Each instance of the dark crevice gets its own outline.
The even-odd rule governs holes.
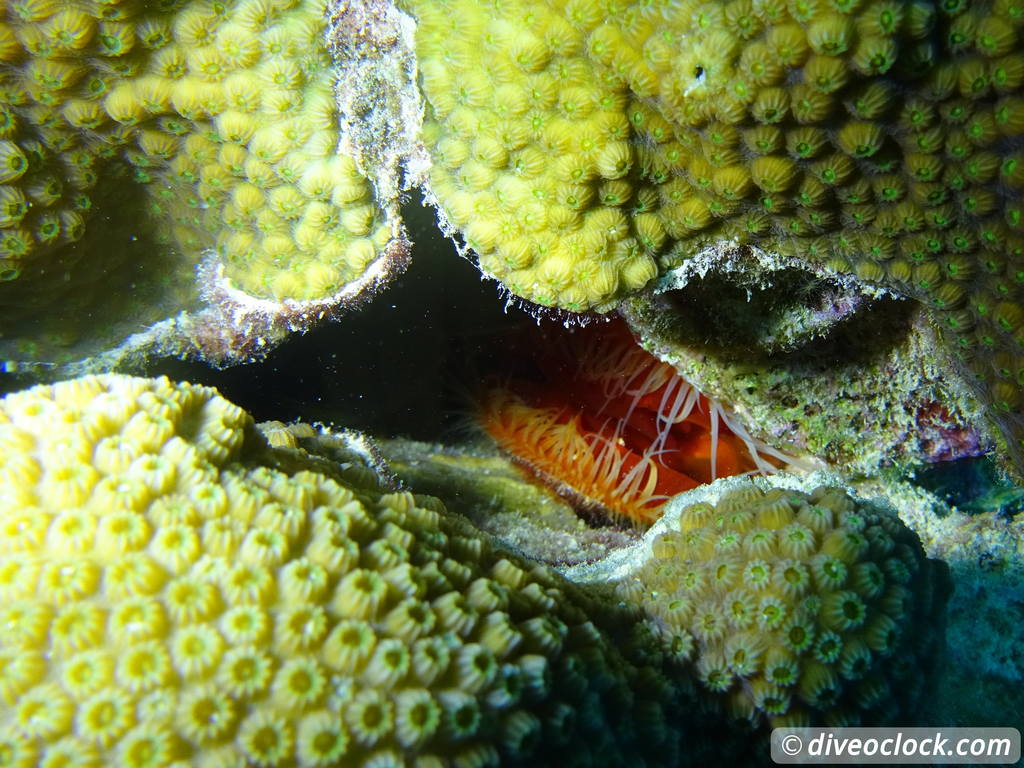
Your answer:
[[[872,298],[852,293],[834,283],[795,269],[785,269],[771,274],[771,284],[766,286],[738,282],[732,274],[711,274],[653,298],[652,305],[665,316],[659,327],[665,329],[665,340],[704,352],[726,361],[743,360],[787,366],[827,359],[863,363],[873,360],[905,339],[918,303],[889,296]]]

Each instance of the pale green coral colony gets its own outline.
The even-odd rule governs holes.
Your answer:
[[[724,494],[715,505],[700,503],[684,508],[675,529],[654,539],[653,556],[636,581],[623,584],[623,594],[636,595],[660,621],[673,642],[695,654],[698,677],[705,688],[720,695],[732,716],[779,725],[825,722],[835,726],[865,722],[892,723],[914,711],[926,686],[927,676],[921,673],[935,663],[943,638],[942,616],[949,582],[945,565],[925,558],[916,537],[894,515],[855,501],[837,488],[820,487],[809,494],[778,489],[765,493],[750,485]]]
[[[0,30],[0,265],[0,279],[31,284],[31,279],[52,269],[56,247],[79,239],[93,216],[91,194],[110,162],[128,162],[149,201],[150,212],[164,242],[192,254],[214,248],[235,284],[253,295],[283,299],[309,299],[329,296],[363,274],[393,235],[369,187],[351,159],[338,153],[339,136],[331,66],[323,39],[325,3],[278,0],[174,2],[15,0],[5,3]]]

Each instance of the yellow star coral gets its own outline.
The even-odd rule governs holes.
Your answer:
[[[544,4],[513,3],[492,9],[469,1],[449,3],[409,3],[419,22],[418,42],[424,90],[432,109],[424,133],[433,161],[430,184],[450,224],[464,232],[467,242],[480,256],[481,268],[501,279],[512,292],[540,304],[580,311],[596,306],[607,310],[620,295],[640,288],[658,273],[653,254],[643,248],[626,214],[637,193],[636,174],[637,155],[625,112],[630,97],[622,81],[598,77],[584,50],[585,30],[572,26],[561,12]]]
[[[916,706],[942,637],[942,613],[949,585],[944,564],[927,560],[917,539],[894,514],[854,500],[839,489],[822,487],[809,494],[779,489],[766,492],[748,484],[726,492],[715,505],[698,502],[683,509],[674,529],[653,540],[653,557],[634,580],[621,586],[630,593],[640,590],[642,600],[675,643],[693,653],[702,686],[720,695],[724,706],[738,718],[784,724],[826,723],[830,725],[889,722]]]
[[[469,524],[447,514],[437,501],[346,481],[336,464],[292,448],[270,449],[246,413],[205,387],[117,376],[83,378],[13,394],[0,401],[0,754],[11,765],[228,766],[536,765],[599,764],[620,765],[637,758],[651,764],[678,765],[683,726],[670,725],[669,714],[690,699],[660,674],[657,647],[626,636],[634,614],[598,602],[551,571],[495,549]],[[694,749],[694,765],[710,757]]]
[[[127,161],[148,194],[150,213],[169,243],[193,254],[215,248],[233,282],[249,294],[280,299],[313,299],[331,296],[362,275],[395,233],[352,160],[338,153],[339,135],[333,73],[324,39],[324,0],[199,0],[144,4],[120,1],[56,3],[27,1],[8,3],[0,27],[0,279],[10,282],[52,270],[54,247],[79,239],[90,217],[92,190],[112,161]]]
[[[423,89],[429,104],[426,139],[433,161],[430,184],[444,215],[480,256],[481,266],[526,300],[570,310],[608,310],[623,296],[713,244],[736,241],[831,268],[920,299],[929,306],[1008,435],[1019,466],[1022,428],[1024,237],[1020,189],[1024,176],[1017,140],[1024,129],[1024,60],[1019,37],[1024,12],[1016,0],[939,2],[730,0],[612,3],[590,0],[478,3],[410,1],[403,3],[417,18]]]

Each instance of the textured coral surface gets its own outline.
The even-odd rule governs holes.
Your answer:
[[[1024,12],[1016,0],[929,2],[842,0],[755,0],[613,3],[585,0],[491,3],[405,2],[417,18],[423,85],[430,107],[425,135],[434,163],[430,184],[447,218],[480,255],[481,265],[522,298],[571,310],[604,309],[654,276],[723,240],[752,243],[895,289],[927,304],[1011,437],[1009,450],[1017,456],[1021,407],[1022,256],[1019,137],[1024,126],[1024,60],[1018,38]]]
[[[678,645],[695,655],[699,679],[708,690],[719,692],[732,715],[758,721],[767,717],[774,725],[891,723],[913,711],[942,646],[943,617],[949,588],[946,564],[926,560],[918,539],[891,513],[856,501],[838,488],[820,487],[809,494],[781,489],[764,492],[750,484],[726,492],[715,505],[700,502],[684,508],[675,529],[653,539],[653,557],[636,578],[626,580],[621,588],[628,596],[638,592]]]
[[[393,235],[372,197],[370,186],[349,158],[338,153],[339,129],[333,88],[334,74],[323,38],[325,3],[318,0],[184,0],[148,4],[126,1],[57,3],[51,0],[18,0],[5,4],[0,29],[0,280],[16,283],[3,291],[17,298],[52,276],[53,264],[79,258],[58,247],[78,240],[94,216],[94,190],[110,173],[111,163],[127,163],[132,173],[119,184],[140,183],[148,202],[148,214],[164,243],[193,255],[212,247],[226,264],[227,276],[248,293],[266,297],[304,299],[327,297],[361,275]]]
[[[494,549],[476,529],[445,512],[436,499],[382,492],[372,484],[343,479],[334,463],[287,447],[271,449],[246,413],[206,387],[116,376],[89,377],[9,395],[0,404],[0,750],[10,765],[397,766],[418,757],[421,765],[621,765],[640,758],[650,764],[707,764],[711,744],[680,746],[683,734],[703,722],[682,670],[676,680],[665,676],[658,645],[630,632],[635,614],[573,586],[548,569]],[[713,742],[716,755],[737,745]]]
[[[984,417],[984,410],[960,379],[949,374],[956,364],[950,351],[917,303],[885,297],[834,301],[828,283],[809,285],[820,292],[809,293],[807,280],[760,273],[744,261],[741,266],[753,282],[735,282],[716,273],[664,294],[640,296],[622,303],[620,310],[644,346],[708,394],[730,403],[753,432],[769,443],[799,453],[809,453],[845,477],[876,476],[881,472],[911,473],[923,465],[994,451],[996,430]],[[803,316],[794,326],[801,331],[813,330],[785,350],[762,345],[764,330],[787,326],[789,301],[800,306]],[[827,320],[816,328],[806,319],[816,308]]]
[[[571,24],[561,10],[545,3],[486,6],[470,2],[416,2],[407,4],[418,19],[417,39],[423,89],[430,105],[424,136],[433,161],[429,183],[451,225],[464,232],[485,270],[499,278],[514,293],[535,302],[580,311],[595,307],[610,309],[617,297],[641,287],[658,273],[655,259],[637,243],[628,213],[637,183],[629,176],[636,160],[631,131],[625,111],[630,99],[623,81],[599,76],[583,47],[589,29]]]

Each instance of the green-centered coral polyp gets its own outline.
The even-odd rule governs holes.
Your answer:
[[[0,754],[9,766],[373,766],[620,765],[641,757],[648,764],[679,765],[679,736],[687,725],[670,721],[682,691],[648,664],[626,660],[631,613],[598,604],[552,572],[492,548],[472,526],[446,514],[439,502],[352,484],[294,448],[270,449],[248,415],[207,387],[105,375],[34,388],[0,400]]]
[[[424,134],[433,162],[429,183],[450,224],[462,231],[486,271],[496,276],[514,293],[539,304],[581,311],[595,307],[609,309],[617,297],[641,287],[658,273],[652,250],[643,248],[630,214],[637,201],[636,151],[626,113],[629,95],[623,81],[600,76],[585,53],[586,30],[570,24],[561,11],[544,3],[485,5],[467,1],[437,3],[426,0],[408,3],[418,20],[418,50],[424,90],[430,106]]]
[[[702,687],[719,695],[725,708],[735,717],[778,725],[825,724],[834,726],[893,722],[911,715],[941,653],[948,578],[945,564],[926,559],[916,536],[892,513],[852,499],[838,488],[821,487],[810,493],[779,489],[763,492],[752,485],[726,492],[716,504],[700,503],[684,508],[673,531],[661,534],[653,541],[653,557],[635,580],[621,586],[629,593],[636,592],[676,645],[693,656]]]
[[[427,141],[434,163],[430,182],[446,216],[480,255],[481,265],[525,299],[570,310],[607,309],[639,285],[716,243],[738,241],[854,274],[867,283],[893,288],[926,303],[1010,434],[1018,453],[1024,381],[1024,202],[1024,158],[1017,147],[1024,125],[1024,52],[1020,40],[1024,9],[1017,0],[732,0],[610,3],[599,0],[520,1],[480,4],[465,0],[407,0],[416,18],[423,87],[428,101]]]
[[[388,242],[390,231],[365,179],[350,158],[338,154],[339,135],[333,72],[323,39],[325,4],[322,0],[167,0],[163,2],[11,0],[0,18],[0,280],[12,280],[47,269],[54,247],[79,239],[92,211],[91,192],[108,162],[128,162],[150,198],[151,215],[169,244],[193,253],[213,247],[224,261],[227,275],[243,290],[262,297],[307,299],[327,297],[361,275]]]

